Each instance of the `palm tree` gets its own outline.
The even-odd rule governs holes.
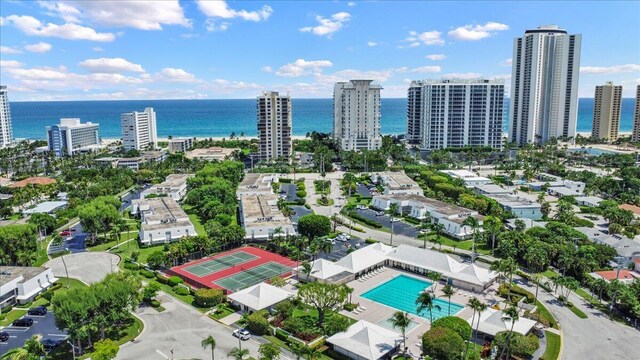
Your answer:
[[[216,347],[216,342],[214,338],[210,335],[209,336],[201,341],[201,345],[205,350],[207,347],[211,347],[211,350],[212,360],[215,360],[215,356],[214,351]]]
[[[344,174],[343,178],[343,182],[347,185],[348,191],[348,196],[350,199],[351,195],[351,191],[353,184],[355,184],[357,180],[356,176],[352,173],[350,172],[348,172]]]
[[[438,284],[441,278],[441,274],[437,272],[430,272],[427,274],[427,278],[429,278],[433,283],[433,293],[435,294],[437,287]]]
[[[468,302],[468,306],[473,309],[472,322],[471,321],[472,327],[475,321],[475,317],[477,312],[479,308],[480,301],[475,297],[472,297]],[[473,330],[468,340],[467,339],[467,344],[465,350],[463,358],[466,359],[470,343],[473,335]]]
[[[312,265],[307,261],[306,261],[301,264],[301,266],[303,271],[306,276],[307,282],[309,279],[309,277],[312,270]]]
[[[232,357],[236,360],[244,360],[245,357],[249,355],[249,351],[248,349],[234,348],[228,354],[228,356]]]
[[[402,333],[403,345],[403,355],[407,356],[406,355],[406,328],[411,324],[411,319],[408,317],[408,313],[399,311],[394,313],[391,319],[391,323],[393,327],[400,328]]]
[[[479,220],[472,216],[469,216],[463,221],[462,225],[464,226],[468,226],[471,228],[472,232],[472,247],[471,262],[473,263],[475,259],[476,252],[475,250],[476,240],[477,231],[479,227]]]
[[[493,263],[490,268],[492,270],[497,271],[503,275],[503,276],[508,278],[509,282],[508,290],[507,299],[510,303],[511,298],[510,297],[511,290],[513,274],[518,268],[517,264],[513,258],[510,257],[505,259],[500,260]]]
[[[481,317],[482,312],[488,307],[488,305],[479,301],[475,304],[475,309],[478,313],[478,318],[477,323],[475,329],[474,338],[477,342],[477,336],[478,334]]]
[[[321,358],[322,356],[321,352],[315,347],[306,346],[304,349],[304,354],[306,355],[307,359],[308,360],[315,360]]]
[[[326,254],[330,254],[332,252],[333,246],[332,242],[326,239],[325,239],[320,242],[318,247],[322,252]]]
[[[508,308],[503,311],[503,320],[511,320],[511,327],[508,333],[505,345],[499,357],[501,359],[506,350],[506,356],[507,360],[509,359],[509,348],[514,326],[516,321],[518,321],[519,317],[517,308],[512,306]]]
[[[417,313],[420,314],[423,310],[428,309],[430,316],[430,322],[433,323],[433,316],[432,312],[433,308],[440,309],[440,306],[434,304],[435,297],[429,293],[422,291],[419,295],[415,302],[417,306]]]
[[[444,295],[448,298],[448,302],[449,306],[448,311],[448,316],[451,316],[450,306],[451,304],[451,298],[454,293],[454,290],[451,285],[448,284],[443,287],[443,291]]]
[[[395,218],[396,213],[397,215],[398,209],[398,204],[394,203],[391,203],[389,207],[389,212],[391,219],[391,227],[390,244],[392,247],[393,243],[394,228]]]
[[[300,359],[305,353],[305,349],[303,344],[297,341],[293,341],[289,344],[289,348],[291,351],[295,356],[296,360],[300,360]]]

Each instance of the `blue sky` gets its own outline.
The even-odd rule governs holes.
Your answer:
[[[610,80],[623,85],[625,97],[633,97],[635,85],[640,83],[640,1],[509,2],[343,1],[147,1],[135,2],[113,1],[23,1],[2,0],[0,8],[0,82],[9,86],[11,100],[79,100],[207,98],[252,98],[266,90],[288,91],[294,97],[331,97],[333,82],[356,78],[371,78],[383,84],[383,97],[405,97],[409,80],[448,77],[503,77],[509,88],[513,39],[528,29],[544,24],[557,24],[571,32],[583,34],[579,96],[593,98],[594,86]]]

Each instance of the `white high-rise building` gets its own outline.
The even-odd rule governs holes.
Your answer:
[[[10,103],[9,105],[7,86],[0,86],[0,148],[3,148],[9,146],[13,143],[12,120],[11,121]]]
[[[636,142],[640,142],[640,85],[637,85],[635,102],[634,117],[634,122],[632,136],[632,141]]]
[[[146,150],[150,147],[153,148],[157,148],[157,139],[156,114],[152,108],[145,108],[144,112],[134,112],[121,114],[122,139],[124,148],[125,151],[134,150]]]
[[[367,149],[368,150],[378,150],[382,144],[382,139],[380,131],[381,107],[380,91],[382,87],[376,84],[372,84],[372,80],[352,80],[348,82],[337,82],[334,87],[334,124],[333,135],[341,149],[346,151]]]
[[[47,135],[47,141],[49,150],[54,152],[56,157],[67,156],[72,156],[78,153],[87,152],[93,152],[99,149],[100,142],[99,129],[99,124],[95,124],[90,122],[85,123],[81,123],[79,118],[61,118],[59,124],[46,127]]]
[[[408,91],[408,139],[413,140],[417,139],[423,149],[455,148],[470,146],[487,146],[498,149],[502,147],[502,134],[504,111],[504,80],[468,79],[444,79],[442,80],[431,80],[413,81]]]
[[[292,114],[291,97],[281,95],[277,92],[264,92],[262,96],[257,96],[257,126],[259,141],[259,152],[260,160],[274,160],[278,158],[284,158],[289,162],[292,148]]]
[[[578,94],[578,83],[580,62],[581,34],[571,35],[553,24],[532,30],[526,30],[524,36],[514,39],[512,68],[509,141],[521,145],[529,143],[543,143],[552,138],[565,137],[575,137],[576,133]]]
[[[620,84],[616,86],[610,81],[604,85],[596,86],[594,102],[594,112],[592,130],[592,137],[598,139],[604,139],[610,142],[616,141],[618,138],[621,110],[622,92],[623,88]]]

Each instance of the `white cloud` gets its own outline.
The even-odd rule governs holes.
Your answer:
[[[97,46],[96,47],[92,47],[91,50],[95,52],[102,52],[105,50],[101,47]]]
[[[446,59],[446,55],[442,54],[432,54],[425,56],[426,59],[435,61],[442,60]]]
[[[584,74],[613,74],[635,72],[640,72],[640,64],[626,64],[622,65],[616,65],[604,67],[588,67],[590,66],[580,68],[580,72]]]
[[[440,66],[421,66],[423,67],[419,67],[411,69],[410,70],[411,72],[418,73],[434,73],[442,71]]]
[[[336,82],[343,81],[348,81],[354,79],[370,79],[379,82],[383,82],[391,78],[394,73],[394,69],[378,70],[372,70],[364,71],[352,69],[347,69],[345,70],[341,70],[331,74],[326,74],[319,73],[315,75],[318,83],[327,87],[332,87]]]
[[[273,71],[273,70],[271,66],[265,66],[261,68],[261,71],[268,73],[274,72]]]
[[[94,29],[72,23],[68,23],[61,25],[50,23],[45,25],[37,19],[31,16],[24,16],[12,15],[5,18],[5,21],[29,36],[56,37],[71,40],[86,40],[102,42],[114,41],[115,37],[114,33],[97,33]]]
[[[79,65],[88,71],[94,73],[110,73],[133,72],[144,73],[145,71],[141,65],[132,63],[125,59],[121,58],[99,58],[95,59],[87,59],[79,63]]]
[[[379,45],[379,43],[371,41],[367,42],[367,45],[370,47],[374,47]]]
[[[171,82],[197,82],[195,75],[188,72],[182,69],[178,68],[163,68],[160,73],[162,79]]]
[[[209,18],[207,19],[206,19],[204,24],[205,28],[208,32],[222,32],[226,31],[229,27],[230,23],[226,21],[220,21],[220,22],[214,18]]]
[[[217,92],[228,93],[233,93],[240,90],[244,90],[251,89],[255,90],[264,88],[262,86],[255,83],[249,83],[241,81],[232,81],[224,79],[214,79],[212,83],[213,87]]]
[[[13,60],[0,60],[0,69],[3,68],[19,68],[23,66],[23,65],[21,62]]]
[[[265,5],[259,10],[253,11],[230,9],[226,1],[218,1],[196,0],[198,7],[206,16],[214,18],[220,18],[227,19],[240,18],[244,20],[257,22],[268,19],[274,11],[269,5]]]
[[[323,60],[307,61],[303,59],[297,59],[295,62],[286,64],[282,66],[276,71],[276,75],[284,77],[298,77],[304,75],[321,73],[322,68],[329,67],[333,66],[332,62],[328,60]]]
[[[163,25],[179,25],[185,27],[191,27],[191,21],[186,18],[178,0],[148,1],[97,1],[76,0],[67,2],[55,1],[40,1],[41,6],[71,23],[79,23],[83,18],[99,24],[116,27],[130,27],[142,30],[161,30]]]
[[[351,16],[348,12],[341,12],[332,14],[330,19],[323,17],[319,15],[315,17],[315,18],[319,25],[315,26],[304,27],[299,29],[302,32],[309,32],[315,35],[322,36],[326,36],[329,38],[331,38],[333,34],[341,29],[344,25],[344,24],[350,20]]]
[[[492,36],[497,31],[503,31],[509,29],[508,25],[495,22],[488,22],[483,25],[465,25],[452,30],[448,32],[449,36],[458,40],[467,41],[475,41],[483,39]]]
[[[511,67],[512,65],[512,58],[507,58],[509,59],[506,59],[499,64],[500,66]]]
[[[349,2],[346,4],[350,7],[355,7],[357,4],[354,2]]]
[[[460,79],[473,79],[482,77],[482,74],[478,73],[474,73],[468,72],[470,73],[450,73],[442,75],[443,80],[444,79],[451,79],[455,78]]]
[[[408,37],[403,41],[409,43],[408,47],[416,47],[422,45],[444,45],[445,41],[441,37],[441,32],[433,30],[435,31],[430,31],[419,33],[415,31],[410,31]]]
[[[30,52],[41,53],[42,53],[50,51],[52,49],[52,45],[48,43],[42,42],[37,42],[39,43],[25,45],[24,49]]]
[[[23,52],[19,49],[11,47],[4,46],[0,46],[0,53],[3,54],[19,54]]]

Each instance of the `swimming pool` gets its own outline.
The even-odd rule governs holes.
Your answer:
[[[426,319],[430,319],[429,311],[425,310],[420,313],[416,312],[416,307],[415,301],[420,293],[433,284],[431,282],[404,275],[400,275],[388,281],[383,283],[361,295],[362,297],[405,312],[420,316]],[[434,320],[449,315],[449,303],[447,299],[438,298],[434,300],[434,307],[432,310]],[[454,315],[465,307],[452,301],[450,315]]]
[[[617,154],[617,152],[603,149],[595,148],[572,148],[568,151],[575,152],[581,152],[585,153],[589,155],[598,156],[604,154]]]

